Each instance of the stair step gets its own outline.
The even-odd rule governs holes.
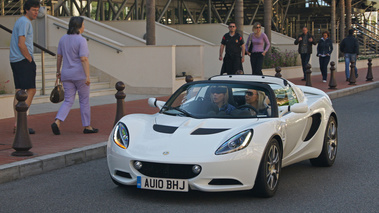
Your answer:
[[[52,78],[50,79],[45,79],[45,87],[51,87],[55,86],[55,84],[56,78]],[[99,78],[97,77],[90,77],[90,80],[93,85],[93,83],[97,83],[99,82]],[[36,79],[36,86],[37,88],[41,88],[42,86],[42,79],[38,79],[37,81]]]
[[[111,88],[107,89],[99,89],[91,90],[90,93],[90,97],[96,97],[100,96],[111,95],[116,94],[117,91],[115,89]],[[39,95],[34,97],[33,100],[33,104],[48,103],[50,103],[50,94],[46,94],[48,95]],[[78,99],[78,96],[77,93],[75,98]]]
[[[90,88],[91,88],[90,90],[91,92],[97,90],[106,90],[110,88],[110,86],[109,82],[97,82],[95,83],[91,83]],[[46,86],[45,90],[45,94],[50,94],[54,87],[54,85],[52,86]],[[37,90],[35,96],[40,96],[41,94],[41,90],[40,86],[39,89],[37,86]]]

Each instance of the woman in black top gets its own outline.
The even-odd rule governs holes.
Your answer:
[[[319,59],[320,69],[322,74],[322,78],[323,82],[327,82],[327,70],[328,64],[330,60],[330,56],[333,50],[333,47],[331,39],[329,37],[330,35],[328,31],[324,31],[322,34],[322,38],[319,40],[317,48],[317,55],[315,56],[319,57]]]

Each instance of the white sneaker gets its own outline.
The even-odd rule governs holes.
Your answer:
[[[324,80],[322,81],[325,83],[328,81]]]

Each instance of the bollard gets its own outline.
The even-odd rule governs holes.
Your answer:
[[[329,89],[336,89],[337,83],[336,84],[335,74],[335,70],[336,70],[335,66],[335,62],[333,61],[329,64],[331,65],[330,69],[331,73],[330,76]]]
[[[311,70],[311,66],[312,65],[308,64],[306,66],[306,73],[305,71],[306,75],[306,84],[304,85],[312,87],[311,76],[312,71]]]
[[[281,78],[282,77],[281,72],[281,66],[280,68],[279,66],[275,68],[275,73],[276,71],[275,77],[277,77]]]
[[[191,75],[187,75],[185,78],[186,83],[194,82],[193,81],[193,77]]]
[[[115,97],[117,100],[117,107],[115,120],[114,125],[116,125],[119,120],[125,115],[124,110],[124,100],[126,96],[126,95],[123,91],[125,88],[125,84],[121,81],[120,81],[115,84],[115,89],[116,87],[117,93],[116,92]]]
[[[355,61],[351,61],[350,70],[350,71],[349,85],[356,85],[356,81],[355,68]]]
[[[366,81],[371,81],[373,80],[372,65],[372,60],[370,57],[368,60],[368,71],[366,77]]]
[[[16,98],[18,102],[15,107],[15,108],[17,112],[17,127],[14,140],[12,147],[12,148],[17,150],[10,155],[14,156],[31,156],[35,153],[28,151],[32,148],[32,144],[30,139],[28,130],[27,125],[27,115],[26,113],[29,107],[25,102],[28,96],[25,90],[19,90],[16,94]]]

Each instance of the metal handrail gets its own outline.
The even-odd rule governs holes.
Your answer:
[[[33,42],[33,45],[43,51],[53,56],[55,56],[57,55],[53,52],[43,47],[38,44]],[[0,28],[12,34],[12,30],[10,30],[10,29],[6,27],[1,24],[0,23]]]
[[[85,34],[82,34],[82,36],[88,40],[92,40],[106,46],[116,50],[118,54],[119,53],[124,51],[123,50],[114,46],[113,46],[101,41],[94,38]],[[69,29],[65,26],[55,23],[53,23],[53,25],[57,26],[58,30],[60,28],[68,30]]]

